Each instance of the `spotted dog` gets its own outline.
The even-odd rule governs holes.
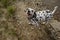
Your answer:
[[[40,23],[42,21],[43,22],[47,22],[52,19],[54,14],[58,7],[59,6],[55,6],[54,10],[52,11],[51,11],[47,9],[48,10],[37,11],[36,14],[37,16],[36,17]]]
[[[31,8],[27,8],[26,10],[28,21],[29,19],[29,24],[35,25],[35,24],[39,25],[37,23],[36,14],[35,10]]]
[[[58,7],[59,6],[55,6],[55,7],[53,11],[51,11],[47,9],[48,10],[37,11],[37,12],[33,9],[32,8],[28,8],[27,7],[26,12],[28,16],[29,17],[27,17],[29,21],[29,24],[37,24],[35,25],[39,26],[39,23],[43,22],[47,22],[52,19],[53,16]]]

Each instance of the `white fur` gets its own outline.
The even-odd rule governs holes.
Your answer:
[[[53,11],[47,10],[38,11],[36,12],[37,16],[36,18],[37,18],[39,22],[41,21],[45,21],[45,22],[50,20],[50,18],[51,20],[58,6],[56,6]],[[46,11],[47,11],[47,12],[46,13]]]
[[[32,17],[34,14],[35,10],[34,9],[30,8],[27,8],[26,11],[27,14],[29,9],[31,15],[27,17]],[[34,20],[33,22],[33,17],[32,19],[29,19],[29,24],[33,24],[34,26],[35,22]],[[31,11],[33,10],[33,12]]]
[[[52,18],[58,6],[55,7],[53,11],[51,11],[47,9],[47,10],[37,11],[36,14],[37,15],[36,18],[38,19],[38,22],[36,20],[30,19],[30,24],[36,24],[37,26],[39,26],[39,23],[38,22],[40,22],[41,23],[41,20],[42,22],[48,22],[50,19],[52,19]],[[35,10],[31,8],[28,8],[27,12],[29,10],[30,11],[30,14],[33,14],[31,16],[34,15]],[[34,11],[32,12],[32,10]],[[30,16],[29,17],[30,17]]]

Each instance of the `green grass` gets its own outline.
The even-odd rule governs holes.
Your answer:
[[[13,5],[11,4],[17,0],[0,0],[1,4],[2,2],[3,7],[7,8],[8,6]]]
[[[15,9],[15,6],[8,6],[7,8],[8,16],[10,16],[10,17],[14,15],[16,7]]]

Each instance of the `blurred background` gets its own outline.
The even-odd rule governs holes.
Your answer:
[[[39,28],[34,26],[28,25],[28,21],[26,17],[26,15],[24,11],[25,9],[30,7],[36,10],[37,11],[46,9],[53,10],[55,6],[58,6],[58,8],[54,15],[54,20],[58,20],[56,21],[60,22],[60,0],[0,0],[0,40],[55,40],[54,37],[50,37],[50,31],[48,31],[48,28],[45,28],[50,25],[45,26],[47,25],[43,25],[39,26],[41,27],[41,31],[40,29],[37,29]],[[60,32],[58,32],[58,36],[60,37]],[[60,39],[56,39],[56,40],[60,40]],[[59,23],[54,23],[57,24]],[[59,26],[60,26],[60,25],[59,24]],[[56,25],[56,27],[57,27],[57,26]],[[46,33],[46,31],[47,31],[47,32]]]

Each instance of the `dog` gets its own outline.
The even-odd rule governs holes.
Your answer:
[[[47,22],[52,19],[54,14],[56,11],[58,7],[59,6],[55,6],[53,11],[48,10],[47,9],[45,14],[48,14],[46,16],[46,20]]]
[[[29,24],[34,24],[32,25],[37,24],[35,25],[39,26],[39,23],[43,22],[41,23],[46,22],[47,22],[52,19],[54,14],[58,7],[59,6],[55,6],[54,10],[53,11],[47,10],[49,9],[40,11],[35,11],[35,10],[31,8],[27,8],[26,11],[27,15],[29,16],[27,17],[29,21]]]
[[[58,7],[59,6],[55,6],[53,11],[51,11],[47,9],[48,10],[37,11],[36,14],[37,16],[36,17],[40,23],[42,21],[43,22],[47,22],[52,19],[54,14]]]
[[[27,8],[26,11],[27,17],[29,21],[28,25],[29,24],[32,24],[33,25],[37,24],[38,25],[36,17],[36,13],[34,9],[30,8]]]

